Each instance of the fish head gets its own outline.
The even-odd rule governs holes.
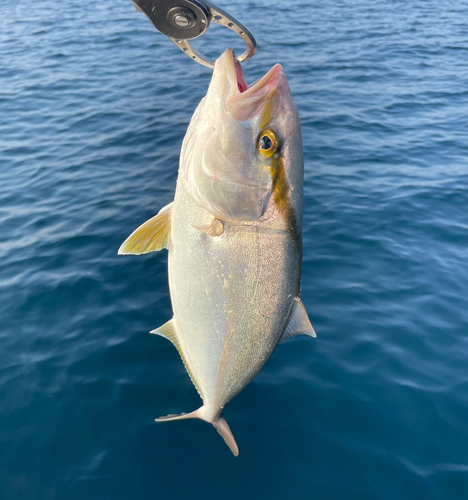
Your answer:
[[[233,221],[252,221],[261,218],[270,206],[284,204],[285,200],[301,212],[297,205],[302,203],[303,156],[299,117],[295,103],[292,99],[287,79],[280,64],[276,64],[264,77],[248,87],[245,82],[241,66],[231,49],[227,49],[216,62],[211,82],[207,94],[194,113],[182,146],[180,173],[186,187],[196,202],[218,219]]]

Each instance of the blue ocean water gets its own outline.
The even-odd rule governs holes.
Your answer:
[[[357,0],[217,2],[251,28],[260,46],[257,55],[243,66],[248,83],[260,77],[276,62],[282,63],[301,115],[305,153],[304,258],[302,296],[319,338],[296,337],[282,344],[252,383],[226,407],[225,414],[238,443],[241,455],[235,459],[212,427],[200,421],[154,424],[154,417],[196,409],[201,402],[172,344],[147,332],[171,318],[165,253],[126,258],[117,256],[118,247],[131,231],[173,199],[181,141],[193,110],[205,92],[212,72],[190,61],[126,1],[55,0],[17,1],[2,4],[0,23],[0,496],[1,500],[251,499],[388,500],[465,500],[468,496],[468,19],[468,3],[430,0]],[[242,50],[241,40],[215,25],[196,45],[213,57],[229,44]]]

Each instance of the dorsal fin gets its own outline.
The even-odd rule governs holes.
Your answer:
[[[172,343],[177,349],[187,371],[190,377],[198,392],[203,400],[203,395],[193,373],[192,372],[186,359],[180,344],[174,322],[174,319],[169,320],[169,321],[158,328],[150,332],[152,334],[156,334],[166,338],[172,342]]]
[[[168,246],[171,226],[171,222],[173,202],[161,209],[159,213],[138,227],[124,242],[119,249],[118,254],[132,254],[137,255],[149,253],[154,251],[158,251]]]
[[[303,334],[308,335],[312,337],[317,337],[316,333],[310,321],[304,306],[300,298],[297,298],[294,303],[292,309],[290,317],[285,329],[280,339],[280,343],[281,342],[288,338],[298,335]]]

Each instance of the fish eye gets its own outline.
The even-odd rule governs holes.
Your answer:
[[[273,145],[273,144],[270,138],[266,135],[264,135],[260,140],[260,148],[265,151],[270,150]]]
[[[273,131],[269,130],[264,130],[260,135],[258,142],[258,147],[261,154],[267,157],[271,156],[277,151],[278,147],[278,141],[276,135]]]

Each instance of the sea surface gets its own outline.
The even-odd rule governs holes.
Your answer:
[[[133,230],[173,199],[181,143],[192,113],[206,91],[212,71],[188,59],[126,0],[12,0],[1,3],[0,21],[0,500],[259,500],[467,500],[468,494],[468,7],[467,1],[419,0],[280,0],[235,1],[219,0],[219,5],[247,24],[258,40],[258,54],[243,66],[248,84],[262,76],[274,63],[282,63],[302,118],[305,158],[304,257],[301,295],[319,337],[297,337],[282,343],[252,383],[226,407],[225,415],[238,442],[241,456],[235,458],[211,426],[199,421],[154,424],[156,416],[195,410],[201,402],[174,347],[164,339],[147,333],[172,317],[167,278],[167,252],[125,257],[116,255],[120,244]],[[229,45],[241,52],[242,40],[215,25],[195,45],[213,58]]]

